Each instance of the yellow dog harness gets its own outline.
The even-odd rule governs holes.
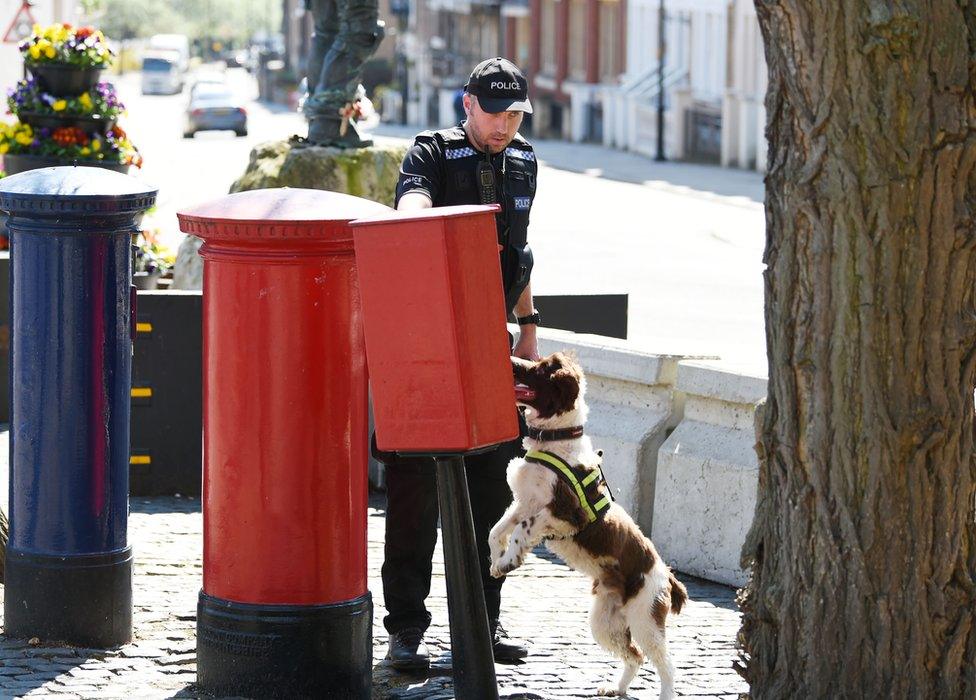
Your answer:
[[[602,468],[598,465],[590,472],[583,464],[573,468],[561,458],[552,453],[544,451],[530,451],[525,456],[526,460],[546,467],[553,471],[573,489],[590,523],[602,518],[609,507],[612,499],[611,492],[602,472]],[[596,482],[596,488],[587,493],[587,487]]]

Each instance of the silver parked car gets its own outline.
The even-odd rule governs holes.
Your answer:
[[[157,94],[177,94],[183,90],[183,75],[179,65],[179,55],[174,52],[157,51],[147,53],[143,56],[141,85],[142,93],[146,95]]]
[[[247,113],[241,99],[235,96],[226,84],[211,82],[201,82],[194,85],[186,112],[186,124],[184,128],[184,138],[192,138],[196,132],[208,130],[232,130],[239,136],[245,136],[247,132]]]

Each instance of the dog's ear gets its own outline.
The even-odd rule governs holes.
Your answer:
[[[575,372],[569,369],[564,368],[553,373],[551,377],[552,384],[558,397],[556,402],[559,407],[559,413],[572,409],[579,395],[579,379]]]
[[[531,362],[515,356],[510,356],[510,360],[512,364],[513,374],[517,381],[526,376],[529,370],[534,365]]]

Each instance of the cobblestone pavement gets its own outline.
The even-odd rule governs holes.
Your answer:
[[[182,498],[131,499],[130,536],[136,563],[134,577],[134,641],[120,648],[107,650],[30,645],[28,641],[0,637],[0,697],[97,698],[205,697],[195,686],[195,609],[201,581],[201,517],[199,500]],[[512,636],[531,641],[531,653],[525,664],[496,666],[501,695],[522,698],[590,698],[600,684],[615,681],[619,665],[590,638],[587,625],[589,582],[540,548],[508,579],[503,596],[503,621]],[[733,589],[684,576],[692,601],[670,624],[669,637],[679,674],[675,689],[679,696],[735,699],[748,688],[732,669],[734,639],[739,623]],[[426,639],[436,657],[430,678],[397,675],[382,662],[386,649],[380,577],[384,518],[382,498],[372,500],[369,515],[369,583],[375,602],[373,698],[452,698],[449,670],[443,664],[450,647],[442,559],[438,548],[430,607],[435,618]],[[656,698],[660,688],[655,675],[646,664],[631,689],[631,698]]]

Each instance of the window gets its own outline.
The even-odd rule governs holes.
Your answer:
[[[519,17],[516,21],[516,55],[515,60],[516,64],[524,69],[528,67],[530,62],[529,48],[531,41],[529,17]]]
[[[549,75],[556,75],[557,69],[556,50],[555,46],[556,36],[556,6],[557,0],[542,0],[541,20],[540,24],[541,44],[541,55],[540,60],[542,72]]]
[[[569,77],[573,80],[586,81],[587,45],[586,19],[587,11],[587,0],[570,0],[569,11],[569,44],[568,48],[569,70]]]
[[[600,15],[599,30],[600,35],[599,54],[600,75],[601,81],[615,82],[622,71],[620,56],[620,3],[616,0],[601,0],[599,10]]]

